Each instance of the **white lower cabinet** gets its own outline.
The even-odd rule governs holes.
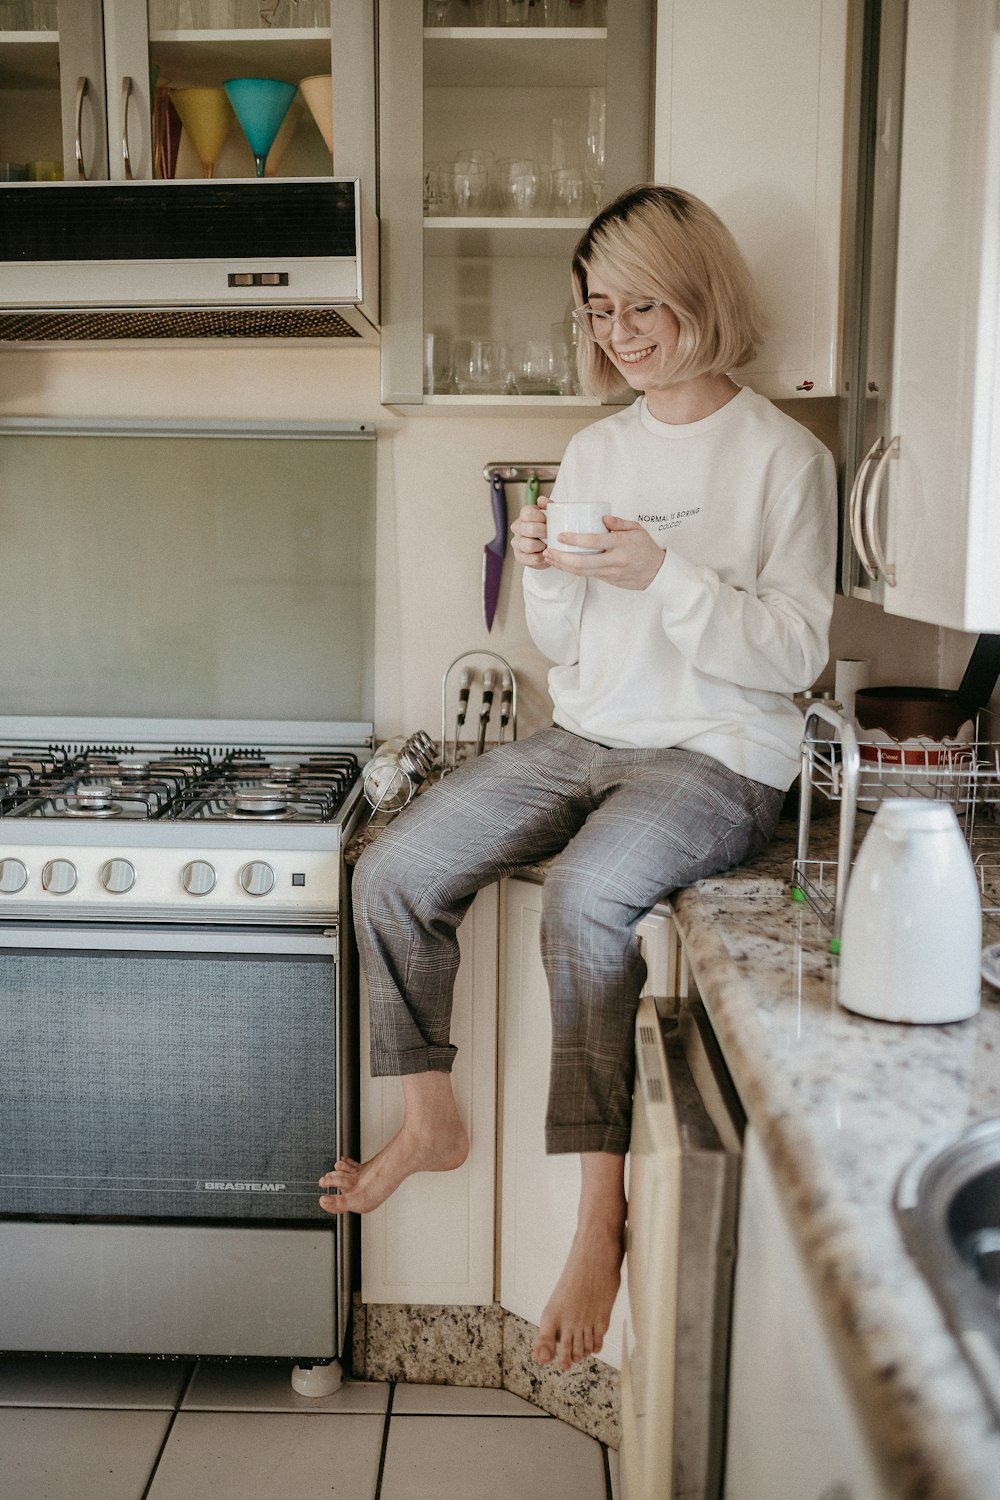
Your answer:
[[[544,1120],[547,1100],[551,1033],[548,989],[539,951],[542,886],[513,878],[505,883],[503,947],[501,951],[501,1058],[500,1279],[499,1300],[504,1308],[537,1325],[568,1254],[576,1224],[580,1178],[579,1158],[575,1155],[546,1156],[544,1145]],[[673,923],[667,912],[654,912],[645,918],[638,929],[649,973],[647,993],[666,992]],[[621,1289],[600,1358],[620,1368],[626,1297]]]
[[[756,1132],[751,1127],[745,1135],[730,1374],[725,1500],[887,1500],[818,1311],[775,1184]]]
[[[458,1171],[411,1176],[382,1207],[361,1219],[362,1298],[365,1303],[488,1305],[494,1302],[496,1114],[498,888],[494,885],[480,891],[459,931],[461,961],[455,991],[452,1038],[458,1050],[453,1075],[456,1097],[471,1138],[471,1155]],[[391,1139],[403,1118],[400,1080],[368,1078],[369,1019],[366,989],[361,979],[361,1151],[366,1160]]]

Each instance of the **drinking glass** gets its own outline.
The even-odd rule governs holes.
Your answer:
[[[451,5],[450,0],[425,0],[424,9],[424,25],[429,27],[450,25],[450,17]]]
[[[171,90],[171,99],[176,110],[201,163],[204,175],[210,178],[227,137],[233,121],[233,111],[224,88],[191,87]]]
[[[332,157],[333,153],[332,80],[332,75],[323,74],[301,78],[299,85],[299,89]]]
[[[469,24],[476,26],[484,26],[489,27],[496,26],[498,21],[498,5],[497,0],[467,0],[469,15]]]
[[[518,216],[529,216],[542,211],[547,193],[547,173],[538,163],[530,159],[511,159],[499,164],[502,204],[505,212]]]
[[[539,394],[555,394],[557,389],[553,369],[553,352],[551,346],[543,340],[527,340],[514,343],[511,347],[509,365],[509,378],[515,392],[526,395]]]
[[[239,78],[227,80],[223,85],[254,156],[257,178],[265,176],[266,159],[280,127],[297,92],[297,85],[270,78]]]
[[[20,31],[33,29],[34,21],[33,9],[30,0],[0,0],[0,31]]]
[[[551,173],[551,197],[552,207],[557,214],[578,217],[583,214],[585,201],[584,174],[579,167],[560,167]]]
[[[424,336],[424,391],[428,394],[441,394],[449,392],[452,386],[452,349],[449,334],[441,332],[432,332]]]
[[[454,163],[439,163],[426,166],[424,172],[424,216],[447,216],[452,213],[454,204],[454,191],[455,169]]]
[[[495,341],[475,338],[459,340],[455,345],[453,359],[455,385],[460,394],[503,394],[507,388],[506,351],[503,344]]]
[[[528,25],[530,16],[529,0],[501,0],[501,12],[500,21],[501,25],[522,27]]]
[[[570,320],[565,322],[555,323],[550,326],[550,338],[552,353],[553,380],[558,394],[563,395],[579,394],[577,359],[577,340],[579,333],[576,323]]]
[[[585,142],[585,160],[587,169],[596,173],[603,173],[605,164],[606,104],[606,96],[604,88],[591,88],[588,92],[588,112]]]
[[[456,157],[454,173],[454,204],[456,212],[477,215],[484,215],[492,205],[495,164],[494,152],[486,149],[476,148],[461,150]]]

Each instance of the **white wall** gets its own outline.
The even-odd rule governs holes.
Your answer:
[[[379,405],[378,350],[294,346],[174,347],[153,343],[132,348],[7,349],[0,356],[0,416],[33,415],[374,421],[377,430],[378,612],[376,727],[379,737],[423,728],[436,735],[440,724],[440,684],[443,671],[458,652],[487,646],[509,659],[519,678],[521,733],[547,722],[545,667],[525,631],[515,564],[508,558],[497,619],[488,636],[481,613],[482,548],[492,534],[488,489],[481,470],[488,461],[557,461],[572,433],[595,418],[593,410],[563,415],[525,413],[405,415]],[[881,615],[864,604],[838,599],[832,655],[873,657],[873,680],[956,684],[972,640]],[[836,440],[827,403],[792,403],[787,408],[833,446]]]

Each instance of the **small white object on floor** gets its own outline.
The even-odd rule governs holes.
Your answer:
[[[291,1384],[296,1393],[303,1396],[316,1399],[329,1396],[339,1389],[342,1383],[342,1374],[339,1362],[331,1361],[327,1363],[318,1363],[310,1365],[294,1365],[292,1369]]]

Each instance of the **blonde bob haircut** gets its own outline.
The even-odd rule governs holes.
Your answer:
[[[748,363],[756,354],[762,335],[762,318],[751,274],[729,230],[704,202],[678,188],[639,184],[620,195],[596,216],[573,251],[572,275],[577,307],[588,303],[588,279],[595,276],[631,299],[662,299],[676,315],[680,329],[672,376],[680,381],[708,373],[724,373]],[[627,385],[602,347],[585,335],[578,340],[578,362],[581,385],[586,392],[604,398]]]

